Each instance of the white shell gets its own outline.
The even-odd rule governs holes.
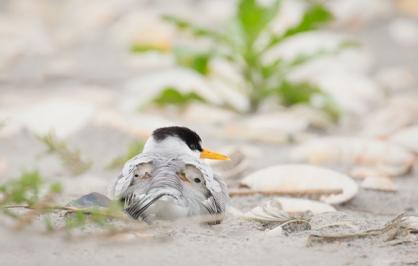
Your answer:
[[[285,192],[299,192],[308,194],[311,191],[339,189],[343,191],[341,194],[325,196],[321,196],[320,200],[330,204],[338,204],[349,200],[354,197],[358,190],[357,184],[349,177],[343,174],[324,168],[314,166],[299,164],[290,164],[288,165],[279,165],[266,168],[255,172],[244,178],[241,182],[241,184],[247,186],[251,189],[262,191],[266,191],[279,190]]]
[[[306,199],[286,197],[279,197],[274,199],[275,200],[279,202],[285,212],[292,214],[302,214],[308,211],[312,212],[314,214],[318,214],[326,212],[332,212],[337,210],[332,206],[328,204],[322,202]]]
[[[254,220],[262,222],[281,222],[281,223],[289,221],[291,218],[282,208],[281,204],[278,201],[272,200],[265,203],[261,206],[258,206],[254,208],[248,212],[243,215],[244,220],[245,219]]]
[[[214,171],[225,179],[235,178],[238,177],[249,168],[251,164],[251,160],[260,158],[262,156],[262,152],[259,148],[255,146],[245,145],[236,145],[232,146],[228,146],[218,151],[226,155],[231,159],[227,161],[207,160],[206,163],[212,167]]]
[[[144,113],[132,115],[132,113],[127,113],[111,111],[103,111],[98,113],[94,119],[93,123],[96,125],[101,126],[111,127],[131,135],[137,137],[145,139],[149,137],[155,129],[161,127],[166,126],[175,125],[175,122],[169,120],[157,115],[147,114]]]
[[[376,190],[380,191],[393,192],[397,191],[397,189],[395,183],[390,178],[386,177],[373,176],[369,176],[361,183],[361,187],[366,188],[364,189]]]
[[[402,146],[415,153],[418,153],[418,125],[416,125],[401,130],[389,138],[389,142],[390,141],[397,144]]]
[[[389,175],[391,176],[402,175],[408,172],[413,164],[414,160],[414,155],[405,149],[395,144],[379,140],[365,138],[343,137],[328,137],[320,139],[316,139],[303,144],[293,150],[291,154],[291,160],[295,162],[303,162],[322,165],[339,165],[348,167],[359,166],[373,166],[382,175]]]
[[[227,110],[205,104],[197,103],[191,103],[187,108],[182,115],[185,119],[189,121],[194,123],[209,124],[222,124],[232,120],[237,116],[237,114]],[[206,119],[202,120],[202,118],[203,117]]]
[[[260,206],[254,208],[243,215],[245,219],[255,220],[263,222],[286,222],[292,219],[292,217],[298,216],[302,217],[308,211],[315,215],[326,212],[331,212],[336,211],[335,208],[325,203],[320,202],[306,199],[302,199],[286,197],[276,197],[266,202]]]
[[[417,231],[418,229],[418,216],[414,216],[410,215],[412,216],[406,216],[402,218],[401,217],[401,221],[400,226],[406,229],[411,230]]]
[[[370,114],[364,120],[364,129],[362,134],[367,136],[380,137],[385,137],[389,136],[398,130],[415,123],[418,122],[418,98],[401,96],[390,99],[388,103],[385,103],[385,107]]]
[[[274,112],[256,114],[246,117],[242,117],[242,119],[235,122],[228,123],[225,127],[221,137],[227,137],[235,140],[239,139],[244,140],[256,141],[268,143],[280,143],[287,142],[292,138],[301,134],[304,134],[310,126],[321,128],[325,128],[329,126],[329,122],[323,113],[311,108],[293,108],[291,109]]]

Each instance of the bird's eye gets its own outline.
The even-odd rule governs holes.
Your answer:
[[[201,171],[193,165],[187,164],[183,170],[182,168],[182,171],[178,173],[179,178],[184,181],[195,184],[204,183],[203,175]]]
[[[197,148],[195,144],[190,144],[190,146],[189,146],[191,150],[196,150]]]

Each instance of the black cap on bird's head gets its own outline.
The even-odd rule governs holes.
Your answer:
[[[164,127],[156,129],[152,134],[154,138],[158,141],[161,141],[165,139],[170,136],[174,136],[179,138],[184,142],[185,142],[190,149],[194,151],[198,151],[202,152],[203,150],[202,146],[201,145],[201,139],[199,135],[197,133],[186,127],[174,126],[170,127]]]
[[[152,134],[152,138],[158,143],[160,143],[170,137],[174,137],[179,139],[188,146],[189,149],[194,152],[198,152],[200,154],[200,158],[204,158],[218,160],[229,160],[229,157],[219,153],[213,152],[203,148],[201,144],[202,140],[198,134],[192,130],[186,127],[174,126],[168,127],[162,127],[154,130]]]

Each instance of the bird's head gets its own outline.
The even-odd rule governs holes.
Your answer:
[[[186,127],[172,126],[170,127],[164,127],[156,129],[149,138],[146,142],[144,148],[143,152],[175,153],[184,154],[189,154],[198,158],[203,158],[217,160],[229,160],[229,157],[220,153],[214,152],[209,150],[202,147],[202,141],[200,137],[197,133]]]

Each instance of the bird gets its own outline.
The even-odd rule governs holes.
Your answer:
[[[208,217],[208,224],[220,224],[223,219],[227,202],[229,198],[226,183],[201,159],[229,160],[228,156],[202,148],[202,141],[200,136],[194,131],[186,127],[178,126],[156,128],[146,142],[142,152],[126,162],[113,187],[113,198],[122,202],[124,211],[133,219],[145,221],[150,224],[160,220],[175,220],[195,216]]]

